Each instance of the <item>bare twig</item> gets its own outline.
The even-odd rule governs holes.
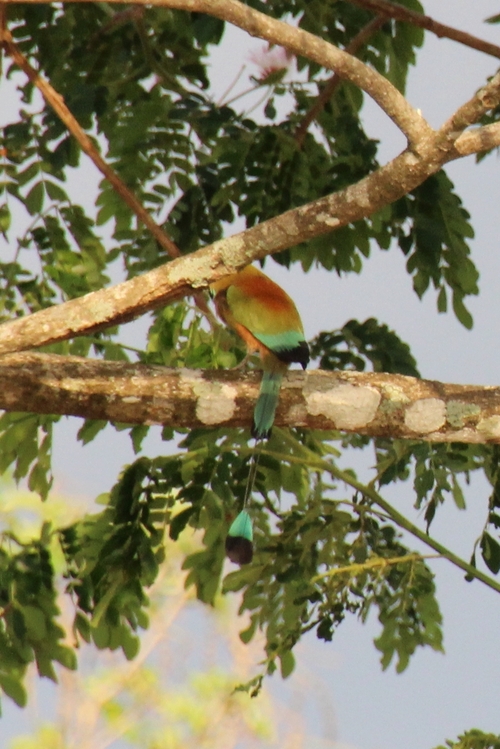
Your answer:
[[[432,32],[437,36],[441,38],[445,37],[489,55],[500,58],[500,47],[496,45],[450,26],[441,23],[428,16],[409,9],[399,4],[385,0],[349,0],[353,3],[378,15],[409,23]]]
[[[301,147],[309,126],[317,117],[340,84],[342,79],[335,73],[326,84],[313,105],[307,113],[296,130],[295,137],[297,144]],[[378,31],[386,19],[380,16],[373,19],[362,28],[346,47],[345,51],[352,55],[356,54],[360,48],[364,46],[371,36]]]

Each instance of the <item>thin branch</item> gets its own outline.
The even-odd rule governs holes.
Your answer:
[[[404,134],[412,146],[423,137],[432,133],[431,128],[419,111],[411,106],[401,93],[383,76],[346,52],[310,33],[273,18],[250,7],[239,0],[135,0],[135,4],[169,8],[207,14],[228,22],[273,44],[282,46],[298,56],[305,57],[328,69],[332,70],[362,89],[373,98]],[[47,0],[29,0],[28,4],[35,4]],[[123,4],[124,0],[109,0],[113,4]],[[6,0],[7,4],[19,2],[21,0]],[[86,0],[67,0],[71,2],[86,2]]]
[[[120,26],[133,22],[139,21],[143,16],[145,11],[144,6],[139,6],[133,5],[123,10],[114,13],[109,8],[110,17],[109,21],[98,30],[91,39],[89,45],[94,44],[102,36],[108,34]],[[104,10],[108,10],[106,5]]]
[[[116,192],[149,230],[160,244],[172,258],[178,257],[182,254],[178,248],[155,222],[136,197],[123,182],[116,173],[103,159],[90,138],[81,127],[66,105],[62,96],[55,91],[49,82],[36,72],[14,42],[9,29],[4,29],[1,40],[5,50],[13,60],[23,71],[32,83],[39,89],[47,103],[51,106],[76,140],[98,169],[110,183]]]
[[[487,41],[439,22],[428,16],[409,9],[399,4],[385,0],[349,0],[353,3],[378,15],[409,23],[432,32],[440,38],[445,37],[494,57],[500,58],[500,47]]]
[[[324,579],[334,577],[338,575],[347,574],[352,577],[362,574],[368,570],[379,568],[383,570],[388,566],[411,563],[428,559],[442,558],[440,554],[425,555],[414,553],[410,553],[402,556],[385,558],[386,557],[378,557],[370,558],[362,563],[355,563],[338,567],[331,568],[324,572],[317,575],[311,579],[311,584]]]
[[[293,449],[295,453],[299,452],[304,458],[308,465],[323,470],[357,491],[380,508],[401,528],[417,538],[441,557],[445,558],[472,578],[477,579],[496,592],[500,593],[500,582],[480,571],[448,549],[416,526],[390,504],[372,487],[366,485],[354,478],[351,473],[343,471],[332,463],[318,457],[313,451],[289,437],[290,444],[293,444]],[[285,461],[290,460],[290,456],[284,454],[281,459]],[[280,455],[272,452],[273,456],[280,460]],[[296,459],[304,461],[300,456]]]
[[[15,43],[9,30],[4,25],[0,30],[0,43],[14,61],[25,73],[29,79],[41,92],[45,100],[54,110],[87,155],[110,183],[116,192],[135,214],[139,220],[149,229],[158,242],[172,258],[180,258],[182,254],[176,245],[156,223],[137,198],[116,173],[103,159],[89,137],[81,127],[66,105],[62,96],[52,87],[50,83],[35,71]],[[193,295],[197,306],[205,315],[213,328],[215,319],[202,293],[197,292]]]
[[[295,139],[300,148],[301,147],[308,129],[312,122],[314,121],[330,99],[340,84],[342,79],[335,73],[327,82],[311,108],[306,114],[295,132]],[[371,36],[378,31],[385,21],[385,18],[378,16],[365,25],[351,41],[346,47],[345,51],[352,55],[356,55],[360,48],[364,46]]]

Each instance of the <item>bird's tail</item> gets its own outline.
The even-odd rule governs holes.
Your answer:
[[[274,420],[276,408],[278,403],[279,393],[283,376],[281,372],[273,371],[264,371],[258,399],[254,411],[252,430],[252,436],[257,439],[264,439],[270,436],[271,430]]]
[[[225,547],[228,558],[234,563],[241,565],[247,564],[251,562],[253,557],[253,532],[252,523],[249,515],[246,510],[242,510],[230,526],[226,540]]]

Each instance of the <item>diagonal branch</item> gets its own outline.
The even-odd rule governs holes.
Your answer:
[[[482,128],[472,134],[462,132],[500,102],[500,75],[496,75],[457,111],[439,131],[429,130],[428,126],[418,127],[421,138],[414,146],[356,184],[276,217],[226,239],[221,240],[186,257],[176,259],[164,266],[109,289],[101,290],[0,326],[0,355],[87,334],[130,319],[187,295],[228,273],[243,267],[248,263],[319,236],[366,217],[411,191],[446,163],[460,155],[460,144],[463,138],[470,149],[472,137],[477,145],[489,149],[500,134],[492,129]],[[179,0],[165,0],[155,4],[201,11],[210,8],[214,14],[234,21],[251,32],[293,49],[301,41],[308,45],[308,56],[317,41],[323,51],[334,50],[334,57],[339,50],[310,35],[269,18],[254,11],[236,0]],[[341,52],[341,58],[348,61],[347,70],[368,69],[359,60]],[[322,54],[315,57],[323,61]],[[377,82],[381,76],[374,74]]]
[[[306,114],[301,123],[297,128],[295,132],[295,139],[300,148],[309,127],[323,109],[338,87],[341,83],[341,79],[335,72],[332,77],[327,82],[311,108]],[[378,31],[385,21],[382,16],[378,16],[365,25],[351,41],[346,47],[345,51],[354,56],[366,43],[375,32]]]
[[[361,495],[380,508],[401,528],[420,540],[425,545],[431,548],[441,557],[447,560],[463,571],[472,579],[476,579],[482,582],[493,590],[500,593],[500,582],[491,577],[464,560],[418,527],[397,510],[376,491],[372,483],[365,485],[353,476],[350,471],[344,471],[336,466],[333,462],[321,458],[306,446],[296,442],[290,435],[281,433],[290,444],[295,453],[299,452],[301,461],[306,463],[310,468],[314,468],[328,472],[333,477],[343,482],[357,491]],[[279,454],[272,452],[273,458],[280,460]],[[282,460],[291,460],[290,456],[283,455]]]
[[[13,60],[25,73],[29,79],[40,91],[45,100],[54,110],[84,151],[122,199],[135,214],[139,220],[147,227],[158,242],[172,258],[181,257],[181,252],[176,245],[156,223],[141,203],[116,173],[101,156],[91,140],[66,105],[62,96],[52,87],[50,83],[36,72],[15,43],[10,32],[5,25],[5,7],[2,3],[3,14],[0,18],[3,22],[0,27],[0,48],[3,47]],[[195,293],[194,296],[197,307],[205,314],[211,325],[215,321],[202,293]]]
[[[62,96],[54,90],[50,83],[45,79],[33,68],[15,43],[9,30],[5,28],[0,32],[0,43],[12,59],[23,71],[29,79],[40,91],[45,100],[53,109],[97,168],[110,183],[117,193],[145,226],[149,229],[158,242],[172,258],[178,257],[182,254],[175,244],[155,222],[136,197],[115,172],[104,160],[85,131],[81,127],[66,105]]]
[[[431,17],[409,9],[399,4],[385,0],[350,0],[350,2],[374,13],[380,15],[400,21],[407,22],[430,31],[440,38],[445,37],[489,55],[500,58],[500,47],[487,41],[437,21]]]
[[[488,126],[459,136],[453,122],[438,141],[439,132],[427,145],[428,153],[426,159],[420,159],[413,153],[406,151],[355,185],[278,216],[231,237],[220,240],[186,257],[180,258],[140,276],[110,288],[97,291],[57,306],[48,308],[0,326],[0,354],[23,350],[91,333],[132,319],[144,313],[177,300],[221,277],[252,262],[366,217],[411,191],[448,161],[472,152],[476,148],[489,149],[500,144],[500,126]],[[496,77],[489,85],[491,92],[500,83]],[[475,113],[478,120],[485,108],[484,102]]]
[[[364,562],[357,563],[331,568],[324,572],[321,572],[311,579],[311,583],[315,583],[319,581],[332,578],[341,575],[347,575],[353,579],[369,570],[379,568],[382,572],[389,566],[412,563],[429,559],[443,558],[441,554],[434,554],[424,555],[416,553],[408,553],[404,555],[393,557],[370,557]]]

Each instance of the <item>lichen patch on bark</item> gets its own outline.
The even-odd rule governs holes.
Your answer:
[[[237,388],[227,384],[215,383],[210,382],[200,377],[200,379],[192,383],[193,391],[197,398],[196,407],[196,416],[204,425],[212,425],[222,423],[229,420],[233,417],[236,410],[236,399],[238,392]]]
[[[323,392],[313,392],[306,395],[308,411],[313,415],[322,415],[332,421],[338,429],[352,430],[364,427],[370,423],[374,418],[381,400],[381,395],[377,390],[367,387],[359,387],[348,384],[341,384]]]
[[[436,398],[425,398],[418,400],[406,409],[404,420],[406,427],[417,434],[424,435],[439,430],[446,422],[446,405],[443,400]]]

